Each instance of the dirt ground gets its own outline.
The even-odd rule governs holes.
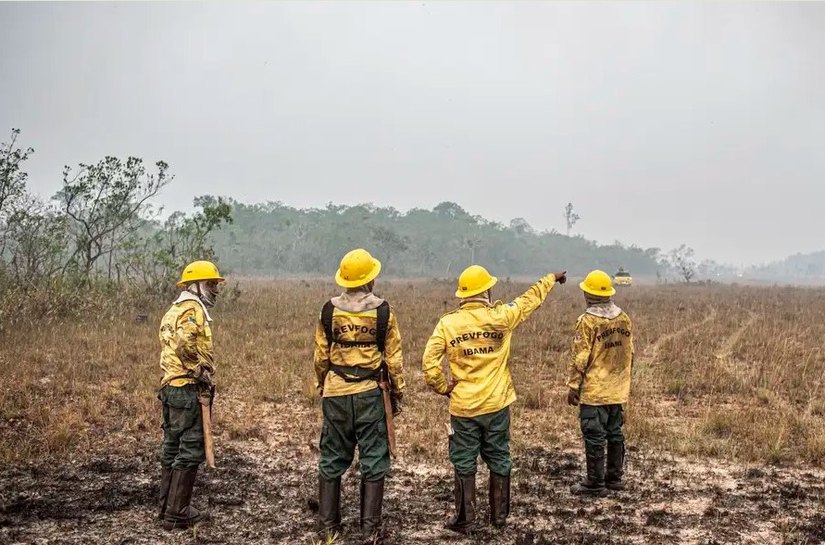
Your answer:
[[[599,499],[572,498],[567,489],[583,472],[583,458],[579,450],[554,447],[527,447],[514,457],[511,518],[507,529],[495,532],[485,523],[469,538],[440,529],[452,509],[451,472],[446,458],[438,464],[397,460],[386,488],[385,521],[387,543],[591,544],[619,543],[750,544],[811,544],[825,542],[825,472],[791,467],[745,466],[722,462],[697,462],[633,450],[628,455],[628,490]],[[0,469],[0,544],[63,544],[110,543],[123,545],[159,543],[246,544],[312,543],[316,485],[315,446],[285,427],[295,420],[275,418],[279,408],[273,405],[265,440],[219,441],[218,469],[201,471],[194,496],[209,507],[215,520],[193,532],[166,533],[159,527],[153,507],[157,489],[157,464],[153,445],[146,444],[135,457],[98,457],[89,461],[51,465],[22,465]],[[344,478],[342,503],[345,531],[339,542],[355,542],[358,512],[357,473],[354,468]],[[478,503],[482,522],[487,519],[486,470],[480,470]]]

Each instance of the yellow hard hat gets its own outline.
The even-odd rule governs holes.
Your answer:
[[[472,265],[464,270],[459,277],[458,282],[458,288],[455,295],[460,298],[465,298],[474,296],[484,292],[491,288],[497,283],[498,279],[490,274],[484,267],[477,265]]]
[[[178,288],[182,288],[189,283],[204,280],[216,280],[223,283],[224,278],[220,276],[219,272],[215,264],[209,261],[205,261],[201,260],[192,262],[185,267],[182,273],[181,278],[177,285]]]
[[[354,288],[362,286],[373,280],[379,275],[381,268],[381,262],[372,257],[368,251],[359,248],[349,252],[342,258],[338,271],[336,272],[335,279],[338,285],[347,288]]]
[[[579,284],[579,287],[585,292],[592,295],[599,296],[609,297],[615,294],[616,290],[612,285],[611,277],[605,272],[601,270],[594,270],[585,277],[584,281]]]

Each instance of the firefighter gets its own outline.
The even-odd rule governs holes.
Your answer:
[[[510,424],[510,406],[516,398],[508,364],[512,332],[540,306],[556,282],[562,284],[566,281],[565,272],[548,274],[511,303],[492,302],[491,288],[498,282],[484,267],[473,265],[464,270],[458,280],[456,295],[460,300],[459,307],[441,317],[426,346],[422,362],[422,368],[426,382],[437,393],[449,397],[450,427],[449,456],[454,468],[455,514],[446,525],[448,529],[464,533],[470,532],[474,528],[477,458],[480,454],[490,471],[489,491],[490,523],[497,527],[504,526],[510,509],[510,474],[512,465],[509,450]],[[450,379],[442,371],[442,360],[445,354],[449,363]]]
[[[319,525],[322,532],[328,535],[340,528],[340,478],[353,462],[354,450],[358,445],[361,477],[360,488],[360,525],[364,538],[373,542],[379,541],[385,477],[390,467],[390,459],[385,410],[379,385],[382,371],[388,372],[391,394],[395,405],[402,400],[404,386],[401,338],[395,314],[387,302],[373,293],[374,283],[381,269],[381,263],[362,248],[345,254],[334,279],[345,291],[325,304],[316,327],[314,365],[319,391],[322,397],[323,423],[320,440],[319,485]]]
[[[624,490],[623,471],[625,448],[623,429],[623,405],[628,401],[634,350],[631,319],[611,300],[616,291],[608,274],[595,269],[578,285],[583,292],[587,308],[577,321],[573,349],[573,357],[569,366],[567,403],[580,408],[580,424],[584,440],[586,460],[586,478],[571,487],[571,493],[579,495],[604,495],[607,490]],[[605,446],[607,457],[605,469]]]
[[[183,289],[162,320],[159,335],[161,346],[160,367],[164,373],[158,398],[162,401],[163,429],[159,518],[163,518],[163,527],[167,530],[187,528],[209,519],[209,514],[189,505],[198,468],[205,458],[204,435],[200,399],[206,396],[210,405],[214,389],[213,374],[215,370],[211,325],[212,321],[209,310],[215,304],[219,291],[219,284],[224,281],[215,265],[208,261],[195,261],[186,266],[176,287]]]

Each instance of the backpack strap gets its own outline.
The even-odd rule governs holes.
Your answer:
[[[378,351],[383,354],[385,350],[386,339],[388,328],[390,313],[390,307],[388,301],[383,301],[376,310],[377,314],[376,341]]]
[[[334,311],[334,306],[329,299],[324,305],[321,312],[321,321],[324,331],[328,346],[331,346],[334,340],[332,326],[332,319]]]

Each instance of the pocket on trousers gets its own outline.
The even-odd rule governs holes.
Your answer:
[[[580,416],[581,420],[593,418],[598,418],[599,414],[599,407],[595,406],[587,405],[580,405]]]
[[[510,426],[510,415],[508,409],[504,409],[502,413],[495,416],[491,421],[489,427],[489,432],[499,434],[497,433],[509,432]]]
[[[376,422],[385,420],[385,414],[381,388],[376,389],[359,395],[356,399],[356,408],[359,420],[363,422]]]
[[[322,403],[322,410],[325,421],[334,422],[341,424],[349,421],[351,417],[350,413],[347,409],[347,396],[341,396],[339,397],[333,397],[323,398]]]
[[[193,407],[196,402],[195,396],[190,390],[183,387],[178,387],[166,386],[161,393],[161,399],[164,404],[175,409],[189,409]]]
[[[323,447],[324,441],[328,434],[329,429],[329,425],[325,420],[322,425],[322,427],[318,445],[320,451]]]

